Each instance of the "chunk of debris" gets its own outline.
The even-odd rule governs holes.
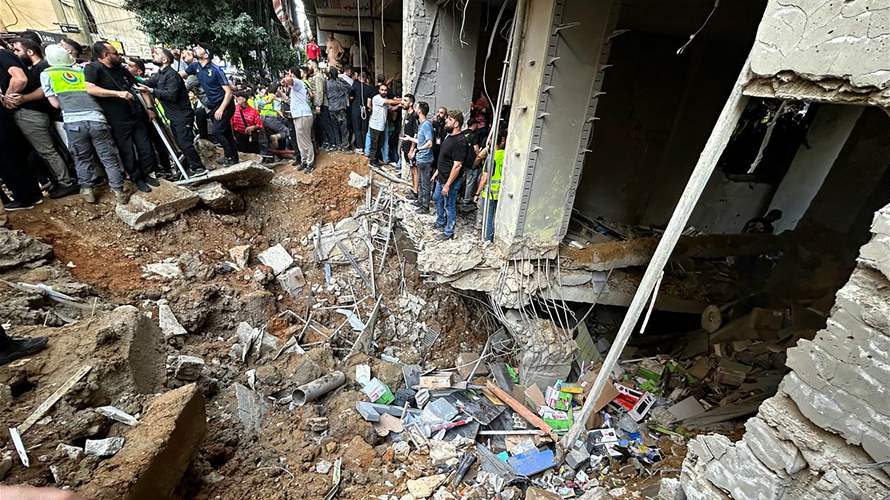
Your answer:
[[[0,481],[4,480],[11,469],[13,465],[13,461],[12,454],[8,452],[4,452],[2,456],[0,456]]]
[[[247,268],[250,256],[251,246],[249,245],[241,245],[230,248],[228,251],[229,256],[233,259],[235,265],[241,270],[243,270]]]
[[[212,211],[218,213],[231,213],[243,211],[245,207],[243,199],[235,193],[227,189],[217,181],[199,186],[193,190],[199,196],[202,204]]]
[[[238,163],[233,165],[212,170],[205,176],[196,177],[184,183],[190,186],[196,186],[215,182],[221,184],[229,189],[243,188],[260,186],[268,184],[275,175],[274,171],[262,165],[255,161],[250,160]]]
[[[200,197],[191,191],[165,180],[159,180],[160,186],[154,188],[148,193],[137,192],[131,196],[129,202],[125,205],[116,205],[115,212],[122,221],[135,230],[143,230],[174,219],[183,213],[195,207],[200,202]]]
[[[31,237],[21,230],[10,230],[6,228],[0,227],[0,271],[17,267],[21,265],[50,257],[53,253],[52,247]]]
[[[410,494],[416,499],[426,499],[433,495],[433,494],[439,486],[443,484],[447,478],[446,474],[435,475],[407,481],[407,487]]]
[[[292,298],[297,298],[305,286],[307,284],[301,268],[296,266],[295,266],[280,274],[277,277],[279,283],[283,290],[287,292]]]
[[[237,411],[238,417],[245,429],[251,432],[258,432],[262,427],[262,423],[268,410],[268,404],[260,395],[239,383],[235,383],[235,394],[237,401]]]
[[[60,443],[56,449],[61,452],[65,454],[69,459],[74,460],[79,460],[84,454],[84,449],[80,447],[68,445],[69,444]]]
[[[369,181],[367,177],[359,174],[351,170],[347,184],[351,187],[359,189],[364,189],[369,185]]]
[[[320,460],[316,465],[315,469],[316,473],[321,474],[326,474],[330,471],[334,464],[326,460]]]
[[[271,268],[276,276],[288,269],[294,262],[293,258],[281,244],[277,244],[260,253],[257,258],[261,263]]]
[[[112,437],[96,440],[86,439],[84,450],[85,454],[100,457],[108,457],[113,456],[119,452],[124,446],[125,440],[123,437]]]
[[[151,401],[142,417],[140,425],[131,428],[126,435],[126,444],[121,451],[101,464],[95,471],[90,482],[79,491],[86,498],[101,500],[128,498],[132,499],[171,498],[185,471],[197,454],[207,429],[204,399],[196,384],[191,384],[163,393]]]
[[[96,413],[121,423],[131,426],[135,425],[139,422],[135,417],[113,406],[103,406],[95,409]]]
[[[199,379],[203,370],[205,363],[203,359],[197,356],[185,355],[179,355],[176,359],[174,366],[174,377],[179,380],[188,381],[195,381]]]
[[[153,274],[166,279],[174,279],[181,278],[183,274],[182,270],[177,262],[173,261],[167,261],[163,262],[147,264],[143,266],[143,271],[148,274]]]
[[[161,330],[167,338],[175,336],[187,335],[188,332],[185,329],[180,323],[172,310],[166,301],[162,299],[163,300],[158,301],[158,316],[159,326]]]

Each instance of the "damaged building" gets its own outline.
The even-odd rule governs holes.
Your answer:
[[[50,199],[36,210],[11,213],[0,231],[0,320],[11,336],[48,336],[47,349],[0,368],[0,484],[60,488],[95,498],[334,498],[395,500],[621,498],[702,499],[886,498],[890,493],[890,85],[890,2],[879,0],[723,0],[398,0],[342,2],[301,2],[321,46],[331,34],[386,76],[401,72],[402,90],[435,107],[463,110],[485,95],[494,127],[507,129],[504,167],[491,244],[484,241],[481,219],[490,204],[460,214],[455,239],[437,240],[434,215],[418,213],[409,198],[410,174],[349,152],[320,152],[314,174],[283,163],[260,164],[258,157],[144,194],[112,210],[108,195],[96,206]],[[208,165],[221,152],[203,141],[199,148]]]

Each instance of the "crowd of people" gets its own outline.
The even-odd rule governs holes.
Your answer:
[[[224,166],[239,162],[239,153],[256,153],[268,161],[289,156],[300,171],[313,172],[317,150],[345,151],[366,155],[372,168],[387,163],[411,169],[412,179],[411,197],[419,213],[429,213],[433,204],[442,239],[452,239],[459,207],[470,210],[483,198],[490,198],[485,235],[491,240],[503,161],[503,134],[490,134],[491,110],[486,98],[480,96],[465,112],[441,107],[431,111],[429,104],[403,92],[398,78],[380,74],[373,78],[359,57],[360,68],[342,62],[343,50],[332,34],[324,53],[311,38],[305,49],[305,64],[295,66],[276,79],[251,85],[233,79],[215,62],[213,49],[202,42],[187,50],[154,47],[150,65],[139,59],[125,60],[114,45],[101,40],[88,49],[67,38],[58,43],[42,44],[35,39],[22,37],[0,47],[0,147],[9,152],[0,159],[0,177],[11,197],[0,191],[5,210],[27,210],[42,202],[44,192],[55,199],[79,193],[89,204],[97,202],[96,187],[108,183],[117,203],[128,202],[127,179],[138,191],[149,192],[164,178],[171,180],[200,175],[216,165],[205,165],[195,145],[197,136],[220,145],[224,155],[216,162]],[[490,149],[494,149],[495,173],[490,177],[482,168]]]

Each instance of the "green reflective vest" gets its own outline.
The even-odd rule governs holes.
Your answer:
[[[499,149],[494,152],[495,166],[494,173],[488,181],[488,185],[483,190],[481,194],[483,198],[487,198],[487,195],[490,190],[492,200],[497,201],[499,197],[499,192],[501,187],[501,183],[504,159],[505,157],[505,150]]]
[[[273,95],[266,95],[265,97],[257,96],[249,100],[249,104],[257,110],[261,116],[277,116],[277,111],[275,110],[274,99]]]
[[[44,70],[48,76],[52,89],[59,101],[61,109],[74,112],[92,110],[101,111],[101,107],[87,92],[84,71],[79,68],[64,66],[52,66]]]

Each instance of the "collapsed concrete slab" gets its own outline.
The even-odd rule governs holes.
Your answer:
[[[191,186],[197,186],[216,182],[229,189],[234,189],[261,186],[268,184],[275,175],[274,171],[262,165],[255,161],[249,160],[226,167],[219,168],[211,171],[205,176],[193,178],[181,184]]]
[[[50,257],[53,253],[52,247],[29,236],[21,230],[11,230],[4,228],[0,228],[0,271],[16,267],[34,261]]]
[[[126,435],[126,443],[121,451],[101,465],[95,472],[92,480],[79,492],[88,498],[99,499],[112,499],[146,500],[162,498],[171,498],[187,467],[194,459],[207,430],[203,396],[194,383],[181,388],[166,392],[153,400],[137,426],[133,427]]]
[[[183,213],[195,207],[200,202],[200,197],[191,191],[165,180],[160,180],[160,186],[152,189],[149,193],[138,192],[132,195],[129,202],[125,205],[116,205],[115,212],[119,218],[133,229],[142,230],[174,219]]]
[[[243,199],[239,196],[226,188],[218,182],[211,182],[211,183],[200,185],[194,190],[201,200],[201,203],[213,212],[222,213],[229,213],[238,212],[244,210],[245,205]]]

